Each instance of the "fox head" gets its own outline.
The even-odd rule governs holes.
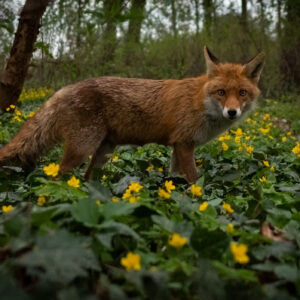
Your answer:
[[[259,96],[260,91],[257,85],[263,68],[265,55],[262,51],[246,64],[242,65],[243,64],[220,63],[218,59],[212,54],[205,45],[204,52],[208,79],[204,87],[205,93],[205,98],[204,103],[207,113],[217,118],[224,118],[230,120],[235,120],[239,118],[254,107]]]

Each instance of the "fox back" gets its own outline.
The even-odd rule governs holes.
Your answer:
[[[257,85],[263,67],[264,53],[260,53],[246,65],[225,63],[220,63],[212,53],[205,47],[204,52],[207,70],[206,74],[195,78],[189,78],[181,80],[152,80],[144,79],[108,77],[92,78],[64,87],[54,94],[43,106],[38,113],[24,124],[20,131],[12,140],[0,150],[0,165],[19,165],[23,167],[32,167],[39,156],[45,151],[57,143],[64,143],[65,147],[60,171],[64,173],[83,163],[89,155],[93,156],[86,174],[87,179],[91,176],[94,167],[101,167],[106,161],[106,155],[114,150],[115,146],[123,144],[135,144],[140,145],[153,142],[171,146],[174,148],[172,156],[172,170],[183,174],[188,181],[196,181],[197,173],[193,156],[194,147],[205,143],[231,126],[254,107],[260,93]]]

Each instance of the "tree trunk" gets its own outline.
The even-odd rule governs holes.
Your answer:
[[[132,0],[132,5],[130,13],[131,17],[129,24],[128,30],[125,38],[126,42],[136,43],[140,43],[140,38],[141,28],[144,17],[144,9],[146,4],[146,0]]]
[[[172,29],[174,38],[177,39],[178,32],[177,29],[177,13],[175,5],[175,0],[171,0],[171,13]]]
[[[23,87],[28,68],[31,58],[35,41],[39,32],[40,22],[50,0],[26,0],[20,15],[19,22],[13,45],[10,52],[10,56],[0,82],[0,108],[3,112],[10,104],[16,104]]]
[[[137,48],[140,42],[140,38],[142,23],[144,19],[144,11],[146,3],[146,0],[132,0],[132,4],[131,6],[130,13],[131,19],[130,17],[129,23],[128,30],[125,37],[125,64],[128,66],[132,65],[132,64],[136,58],[134,56],[136,50],[138,50]]]
[[[300,2],[292,0],[286,0],[285,3],[286,18],[282,29],[281,46],[281,71],[283,80],[282,81],[287,89],[296,92],[300,92],[300,51],[299,53],[300,45],[300,34],[299,30],[300,26]]]
[[[194,0],[195,12],[195,19],[196,31],[196,35],[198,36],[200,32],[199,21],[200,23],[200,7],[199,0]]]
[[[102,46],[101,63],[105,65],[105,63],[113,61],[116,47],[117,45],[117,40],[116,36],[117,28],[118,17],[120,16],[122,9],[122,0],[105,0],[103,8],[105,20],[105,27],[103,32],[102,41]]]
[[[248,19],[247,4],[247,0],[242,0],[242,4],[241,19],[241,24],[244,30],[247,31],[248,27]]]
[[[212,15],[213,11],[213,4],[212,0],[203,0],[204,18],[204,30],[205,32],[208,36],[208,38],[211,34]]]

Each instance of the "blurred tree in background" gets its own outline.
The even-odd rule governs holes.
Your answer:
[[[238,1],[204,0],[114,0],[56,0],[45,12],[28,73],[26,85],[33,86],[47,85],[55,88],[87,77],[108,75],[153,78],[180,78],[200,75],[204,70],[204,61],[202,55],[203,45],[207,44],[222,61],[245,62],[263,48],[267,54],[267,61],[261,85],[265,96],[276,96],[285,92],[297,92],[300,88],[300,0],[242,0]],[[0,68],[4,70],[18,23],[18,15],[26,1],[2,0],[0,4]]]

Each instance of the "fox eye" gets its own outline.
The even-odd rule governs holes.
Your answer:
[[[217,90],[218,95],[220,96],[224,96],[225,94],[225,90],[224,89],[221,89]]]
[[[247,91],[243,89],[242,88],[239,92],[240,96],[245,96],[247,93]]]

